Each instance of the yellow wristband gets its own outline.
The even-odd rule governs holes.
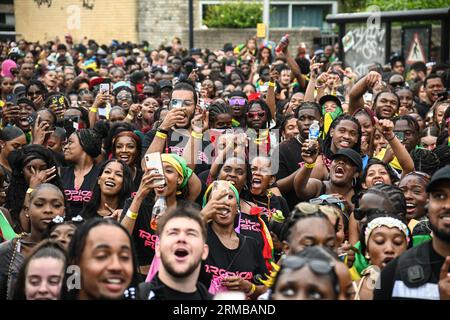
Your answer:
[[[26,192],[26,194],[31,194],[34,190],[35,189],[29,188],[28,188]]]
[[[156,134],[156,136],[162,139],[166,139],[167,138],[167,134],[163,133],[159,131],[157,131]]]
[[[250,296],[255,293],[256,289],[256,285],[252,283],[251,289],[250,290],[247,294],[247,296]]]
[[[126,216],[133,220],[136,220],[138,216],[138,213],[133,212],[130,210],[128,210],[126,214]]]
[[[311,169],[315,167],[315,163],[311,163],[311,164],[305,162],[304,166],[309,169]]]
[[[98,112],[98,108],[94,107],[89,108],[89,111],[95,113],[96,113]]]
[[[202,139],[203,138],[203,134],[192,131],[191,134],[191,136],[198,139]]]
[[[275,87],[275,83],[274,82],[270,82],[269,80],[268,86],[271,87]]]
[[[134,118],[131,114],[128,114],[126,117],[126,119],[131,120],[135,119]]]

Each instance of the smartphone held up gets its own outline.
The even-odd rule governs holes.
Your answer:
[[[159,152],[155,152],[155,153],[146,154],[144,157],[146,166],[147,169],[155,173],[160,174],[164,176],[164,172],[161,158],[161,154]],[[155,180],[155,185],[160,186],[165,186],[166,183],[165,178],[163,178],[156,181]]]

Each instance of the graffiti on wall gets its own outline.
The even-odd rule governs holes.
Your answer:
[[[34,0],[34,1],[40,9],[41,6],[47,6],[49,9],[52,5],[52,0]]]
[[[49,8],[52,6],[53,2],[53,0],[35,0],[33,1],[37,4],[38,8],[42,8],[40,7],[43,6]],[[93,10],[95,5],[95,0],[80,0],[82,3],[82,7],[89,10]]]

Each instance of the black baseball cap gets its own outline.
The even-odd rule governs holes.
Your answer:
[[[172,81],[165,79],[161,80],[159,82],[160,91],[161,90],[165,88],[168,88],[173,89],[173,86]]]
[[[343,156],[349,159],[361,172],[362,168],[362,160],[360,154],[354,150],[349,148],[341,148],[334,154],[331,157],[332,160],[340,156]]]
[[[444,180],[450,180],[450,165],[446,165],[446,166],[440,169],[434,173],[426,189],[427,192],[430,192],[437,183]]]
[[[321,107],[326,103],[324,102],[330,101],[334,101],[337,105],[338,106],[342,109],[342,105],[340,100],[337,96],[333,95],[325,95],[320,98],[319,103]]]

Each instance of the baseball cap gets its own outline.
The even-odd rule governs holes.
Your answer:
[[[169,88],[172,89],[173,87],[172,82],[169,80],[164,79],[159,81],[159,86],[161,90],[165,88]]]
[[[325,95],[321,97],[319,101],[320,106],[323,106],[324,103],[328,101],[334,101],[338,106],[342,108],[342,105],[340,100],[337,96],[331,95]]]
[[[426,189],[427,192],[430,192],[437,183],[443,180],[450,180],[450,165],[446,165],[446,166],[440,169],[434,173]]]
[[[100,85],[98,84],[104,83],[102,82],[106,79],[102,77],[94,77],[90,79],[89,84],[90,89],[95,88],[93,87]]]
[[[362,160],[360,154],[354,150],[349,148],[341,148],[334,154],[331,157],[332,160],[340,156],[343,156],[350,160],[361,172],[362,168]]]

